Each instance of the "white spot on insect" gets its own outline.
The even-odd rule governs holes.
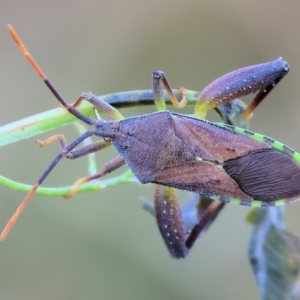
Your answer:
[[[265,93],[268,91],[265,89],[262,91]]]
[[[167,213],[166,210],[163,210],[163,213],[166,214]]]
[[[168,225],[163,226],[167,229],[168,227]]]
[[[249,85],[249,89],[253,88],[251,87],[253,86]]]
[[[226,89],[229,90],[231,88],[227,86]]]
[[[247,80],[245,79],[242,81],[247,82]]]
[[[170,233],[167,233],[168,238],[170,235]]]

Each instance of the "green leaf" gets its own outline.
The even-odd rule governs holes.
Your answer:
[[[283,220],[284,211],[283,207],[265,207],[258,208],[251,212],[251,218],[249,218],[253,224],[253,229],[249,244],[249,257],[253,271],[259,286],[261,297],[264,300],[279,300],[286,299],[293,300],[300,299],[299,282],[300,258],[300,236],[285,230],[284,219]]]

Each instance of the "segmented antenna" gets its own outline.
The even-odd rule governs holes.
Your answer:
[[[18,207],[16,211],[10,219],[2,232],[0,236],[0,241],[4,240],[17,220],[20,215],[28,204],[38,188],[61,159],[69,152],[81,142],[85,139],[91,136],[93,133],[92,131],[88,131],[80,136],[75,140],[67,146],[63,147],[63,151],[53,160],[46,170],[41,176],[37,182],[26,196]],[[54,87],[48,79],[44,73],[35,61],[24,45],[14,29],[11,25],[8,25],[8,29],[12,37],[18,46],[21,51],[34,69],[42,79],[53,94],[64,107],[72,114],[76,117],[89,125],[92,125],[96,122],[92,119],[87,117],[82,114],[74,107],[66,102],[63,98]]]

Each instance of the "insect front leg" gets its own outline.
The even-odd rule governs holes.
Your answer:
[[[41,146],[41,148],[45,146],[53,143],[59,141],[63,150],[66,148],[67,144],[67,142],[65,136],[62,134],[58,134],[53,136],[52,136],[42,141],[41,140],[37,140],[36,143],[37,143],[40,148]]]
[[[64,194],[64,198],[68,199],[74,196],[77,192],[80,187],[85,184],[95,179],[97,179],[119,168],[125,164],[125,162],[121,156],[118,156],[105,164],[101,171],[100,171],[95,174],[85,177],[78,179],[73,186],[71,192],[65,195]],[[70,151],[64,156],[69,159],[76,159],[83,156],[99,151],[111,145],[111,143],[103,140],[97,142],[89,144],[85,146]],[[62,147],[63,153],[66,149],[67,144],[64,135],[58,134],[47,139],[43,141],[37,141],[40,147],[47,145],[54,142],[59,141]]]
[[[100,140],[100,141],[89,144],[83,147],[78,148],[71,151],[66,155],[66,158],[72,159],[76,159],[83,156],[99,151],[107,147],[111,146],[111,143],[104,140]]]
[[[97,96],[93,94],[90,92],[85,92],[87,93],[82,93],[76,101],[72,104],[71,105],[75,108],[77,108],[81,103],[84,100],[89,102],[93,105],[98,109],[105,113],[111,118],[116,120],[120,120],[124,119],[123,115],[116,109],[106,102]]]
[[[66,153],[65,157],[71,159],[75,159],[101,150],[111,145],[111,143],[104,140],[100,140],[100,141],[93,143],[87,145],[70,151]],[[41,147],[48,145],[57,141],[59,141],[61,145],[63,152],[64,152],[67,146],[67,143],[64,135],[60,134],[59,134],[52,136],[43,141],[37,140],[37,144]]]

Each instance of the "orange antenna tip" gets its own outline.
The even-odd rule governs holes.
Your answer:
[[[19,37],[16,32],[12,25],[9,24],[8,27],[9,32],[16,43],[22,52],[22,53],[26,54],[27,52],[27,51],[24,45]]]
[[[3,241],[6,237],[10,231],[20,215],[28,204],[31,199],[35,193],[39,186],[39,185],[37,182],[32,188],[31,190],[26,196],[18,207],[16,211],[10,219],[2,232],[0,236],[0,241]]]
[[[13,39],[16,43],[21,51],[25,56],[34,69],[43,80],[46,81],[47,79],[46,75],[43,72],[30,54],[27,50],[25,46],[22,42],[12,25],[8,24],[8,29]]]

